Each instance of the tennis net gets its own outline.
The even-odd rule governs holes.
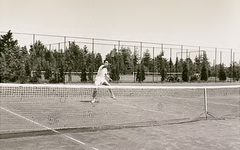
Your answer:
[[[0,130],[0,138],[8,138],[22,136],[63,133],[66,132],[78,132],[104,130],[141,127],[158,126],[164,125],[184,123],[196,121],[207,118],[212,119],[222,119],[235,118],[240,116],[240,85],[222,86],[113,86],[109,87],[100,85],[97,89],[98,93],[97,98],[100,102],[91,104],[92,96],[95,86],[87,85],[62,85],[38,84],[34,85],[28,84],[0,84],[0,119],[1,123]],[[111,99],[108,89],[111,88],[117,99],[115,100]]]

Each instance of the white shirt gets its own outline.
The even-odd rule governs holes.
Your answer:
[[[108,68],[104,67],[104,65],[101,65],[98,70],[96,77],[105,78],[105,76],[106,76],[108,72],[107,73],[107,69]]]

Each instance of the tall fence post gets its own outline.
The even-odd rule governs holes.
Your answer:
[[[35,34],[33,34],[33,47],[34,49],[35,39]]]
[[[170,81],[172,77],[172,63],[170,63]],[[170,59],[172,62],[172,48],[170,48]]]
[[[230,81],[231,82],[232,82],[233,76],[233,65],[232,56],[232,52],[233,52],[231,48],[230,61],[230,65],[231,67],[230,68],[232,72],[231,74]]]
[[[64,53],[66,50],[66,36],[64,36]]]
[[[181,45],[181,59],[182,59],[183,47],[183,45]]]
[[[216,81],[217,77],[217,48],[215,48],[215,65],[214,63],[215,67],[214,65],[215,69],[215,82],[218,82]]]
[[[142,42],[140,42],[140,58],[142,61]]]
[[[199,62],[201,59],[201,47],[199,45]]]
[[[220,51],[220,64],[222,64],[222,51]]]
[[[66,79],[65,79],[65,73],[64,73],[66,70],[65,70],[65,67],[64,67],[65,66],[65,59],[64,59],[64,62],[62,66],[62,62],[61,61],[62,71],[63,73],[62,74],[63,75],[63,79],[62,80],[63,80],[64,84],[67,83],[65,82]],[[64,48],[63,48],[64,54],[66,52],[66,42],[67,42],[66,36],[64,36]],[[63,57],[61,56],[61,60]],[[71,47],[69,46],[69,47]],[[61,51],[62,52],[62,51]],[[63,65],[64,65],[64,66]]]
[[[120,41],[118,41],[118,53],[120,49]]]
[[[95,50],[94,47],[95,49],[95,45],[94,41],[95,42],[93,37],[92,42],[92,48],[93,62],[93,72],[95,72]],[[93,74],[92,73],[92,75],[93,75]]]
[[[155,63],[154,60],[155,62],[154,57],[154,46],[153,49],[153,81],[154,83],[155,73]]]

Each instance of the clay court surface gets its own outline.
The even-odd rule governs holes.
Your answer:
[[[99,95],[100,103],[93,105],[90,103],[91,97],[87,96],[92,92],[84,92],[85,96],[81,97],[70,97],[66,98],[52,97],[1,97],[1,105],[0,149],[7,150],[13,150],[18,149],[31,150],[33,149],[46,150],[111,150],[172,150],[176,149],[183,150],[240,150],[240,90],[238,88],[233,90],[225,89],[219,92],[215,90],[209,92],[208,103],[209,101],[208,109],[216,118],[209,116],[206,120],[204,115],[200,116],[204,111],[202,91],[196,90],[183,90],[165,89],[158,92],[159,96],[152,95],[153,90],[141,90],[134,93],[123,90],[116,94],[118,99],[115,101],[105,95]],[[194,84],[176,84],[173,86],[197,86]],[[172,86],[167,84],[166,86]]]
[[[0,141],[1,149],[11,150],[16,149],[20,149],[29,150],[36,149],[69,150],[78,150],[91,149],[87,147],[94,147],[100,150],[171,150],[177,149],[182,150],[239,150],[240,146],[240,121],[238,117],[237,119],[225,120],[220,120],[216,121],[214,120],[202,121],[190,123],[174,125],[159,126],[153,127],[148,127],[129,129],[110,130],[102,131],[90,132],[86,132],[67,134],[69,135],[88,144],[86,145],[82,145],[64,137],[61,135],[52,135],[45,136],[25,137],[21,138],[1,139]]]

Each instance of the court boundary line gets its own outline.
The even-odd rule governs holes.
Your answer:
[[[27,118],[23,116],[12,111],[1,106],[0,107],[1,109],[12,114],[21,118],[35,124],[44,128],[60,135],[69,139],[78,143],[79,144],[81,144],[87,147],[90,147],[91,149],[98,150],[97,148],[89,146],[85,143],[72,137],[65,134],[63,134],[60,132],[52,128],[46,126],[37,122]]]

